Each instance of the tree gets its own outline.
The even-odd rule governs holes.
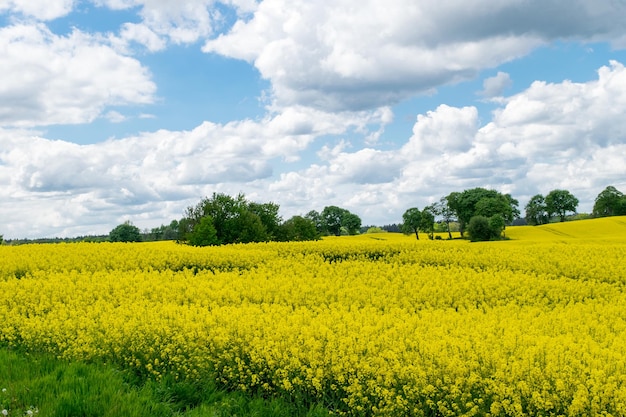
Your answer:
[[[539,225],[548,223],[549,219],[545,199],[541,194],[537,194],[531,198],[525,207],[525,215],[527,223],[531,225]]]
[[[471,218],[468,227],[468,231],[471,241],[482,241],[497,240],[502,237],[502,233],[505,227],[505,220],[500,214],[496,214],[488,218],[487,216],[477,215]]]
[[[278,214],[279,206],[273,203],[261,204],[247,201],[244,195],[240,194],[235,197],[219,193],[214,193],[211,198],[203,198],[197,206],[187,208],[185,219],[179,223],[179,227],[183,232],[183,236],[188,240],[190,235],[203,218],[209,216],[212,220],[216,233],[218,244],[242,243],[266,241],[275,239],[281,219]]]
[[[279,205],[271,202],[262,204],[253,202],[248,203],[248,210],[257,215],[266,229],[267,236],[269,240],[274,240],[278,232],[282,219],[279,214]]]
[[[141,232],[139,228],[133,225],[130,221],[126,221],[126,222],[115,227],[109,234],[109,240],[112,242],[137,242],[141,241]]]
[[[353,213],[349,212],[344,212],[341,222],[343,229],[344,227],[349,235],[356,235],[359,231],[361,227],[361,220],[359,216]]]
[[[314,210],[310,210],[304,217],[304,218],[309,220],[312,221],[316,228],[319,233],[324,233],[324,226],[321,215],[320,213]]]
[[[419,227],[421,231],[428,234],[430,239],[434,239],[434,226],[435,218],[433,212],[432,206],[427,206],[422,210],[421,214],[421,218],[419,223]]]
[[[482,188],[467,189],[461,193],[452,193],[446,197],[450,209],[455,213],[458,220],[461,234],[463,236],[465,229],[471,218],[477,215],[481,215],[488,217],[498,214],[502,216],[506,223],[511,223],[515,217],[519,215],[519,210],[517,209],[518,201],[514,199],[508,194],[502,194],[494,190],[489,190]]]
[[[432,205],[432,211],[434,215],[441,217],[443,222],[445,223],[449,239],[452,239],[452,236],[450,228],[450,224],[454,219],[454,211],[450,208],[447,197],[441,197],[440,200]]]
[[[413,207],[406,210],[402,217],[403,217],[402,231],[406,234],[415,233],[416,239],[419,240],[419,231],[421,223],[422,213],[417,207]]]
[[[471,217],[467,230],[470,237],[471,241],[487,241],[491,240],[492,234],[492,230],[489,221],[487,217],[480,215]]]
[[[293,216],[282,224],[280,227],[278,235],[280,240],[285,241],[306,241],[317,240],[320,238],[320,234],[317,229],[315,223],[310,219],[300,216]]]
[[[346,210],[342,208],[335,206],[326,206],[321,213],[321,219],[324,231],[329,234],[337,236],[341,234],[342,221]]]
[[[625,213],[621,211],[622,202],[625,198],[624,194],[613,186],[608,186],[596,197],[592,212],[593,216],[598,217],[611,216],[625,214]]]
[[[559,217],[561,222],[565,222],[566,218],[567,212],[576,212],[576,209],[580,201],[568,191],[557,189],[549,192],[545,199],[546,209],[549,217],[556,215]]]
[[[495,214],[489,218],[489,224],[491,231],[492,235],[492,239],[500,239],[503,235],[506,225],[505,219],[499,214]]]
[[[326,206],[319,216],[319,221],[321,225],[320,229],[323,233],[338,236],[341,234],[343,228],[347,234],[356,234],[360,230],[361,224],[361,220],[359,216],[350,212],[346,209],[335,206]],[[315,210],[306,215],[313,219],[315,218]]]
[[[213,219],[209,216],[204,216],[197,225],[196,224],[192,232],[189,234],[188,239],[189,244],[196,246],[202,246],[217,245],[219,241],[218,242],[217,234],[216,230],[213,224]]]

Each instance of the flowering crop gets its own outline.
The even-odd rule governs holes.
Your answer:
[[[229,388],[288,396],[298,401],[323,403],[338,414],[399,416],[450,415],[520,416],[525,415],[626,415],[626,271],[623,265],[626,254],[625,221],[623,217],[590,222],[607,231],[585,240],[587,222],[532,228],[507,228],[511,241],[480,243],[420,240],[392,233],[331,238],[316,242],[269,243],[194,249],[172,243],[32,245],[0,248],[0,343],[53,352],[63,358],[106,360],[158,379],[166,374],[198,380],[214,377]]]

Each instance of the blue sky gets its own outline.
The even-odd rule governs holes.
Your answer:
[[[182,217],[185,208],[214,192],[243,193],[253,201],[279,203],[284,218],[336,204],[357,213],[366,225],[398,223],[407,207],[423,207],[449,193],[473,187],[493,188],[519,199],[521,211],[531,196],[559,188],[569,190],[580,199],[579,212],[589,212],[598,193],[611,184],[626,193],[626,26],[626,6],[623,2],[541,1],[472,2],[395,0],[391,2],[248,0],[187,0],[0,0],[0,216],[0,232],[5,238],[71,236],[106,233],[127,219],[142,228],[152,228]]]

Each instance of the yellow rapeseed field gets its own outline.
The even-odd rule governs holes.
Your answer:
[[[197,380],[215,378],[232,389],[286,396],[296,401],[322,403],[339,415],[418,416],[626,415],[626,217],[619,217],[540,226],[507,228],[508,241],[476,243],[460,240],[430,240],[386,233],[324,239],[318,242],[258,244],[195,248],[169,242],[124,244],[73,244],[0,246],[0,344],[53,352],[62,358],[106,361],[158,379],[166,374]]]

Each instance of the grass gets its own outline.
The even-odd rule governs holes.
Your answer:
[[[164,417],[169,416],[196,417],[249,416],[285,416],[320,417],[328,415],[328,411],[318,406],[307,408],[284,399],[268,399],[239,392],[229,392],[219,388],[210,382],[202,385],[176,381],[166,378],[160,381],[139,380],[127,373],[102,364],[91,364],[59,360],[48,354],[21,352],[0,346],[0,412],[6,416],[85,417]]]

